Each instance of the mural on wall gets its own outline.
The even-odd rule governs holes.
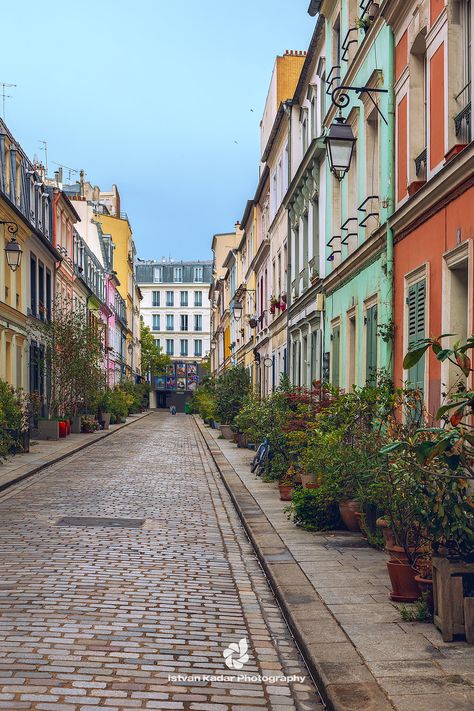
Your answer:
[[[199,380],[197,363],[189,363],[180,362],[166,367],[166,375],[160,376],[155,376],[155,390],[167,390],[181,392],[196,390]]]

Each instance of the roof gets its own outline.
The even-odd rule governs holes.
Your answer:
[[[297,103],[301,92],[306,82],[309,71],[314,55],[318,41],[322,33],[324,33],[325,25],[324,17],[321,14],[318,18],[307,52],[306,56],[294,94],[293,100]]]
[[[246,205],[242,218],[240,222],[241,228],[244,229],[246,223],[249,217],[250,213],[251,210],[254,204],[253,200],[249,199],[246,204]]]
[[[262,162],[266,161],[271,151],[275,140],[278,134],[279,129],[285,112],[285,105],[289,102],[281,102],[274,121],[271,132],[262,156]],[[291,104],[291,99],[289,103]]]
[[[307,11],[310,16],[315,16],[319,11],[322,4],[322,0],[311,0]]]
[[[253,201],[256,203],[259,201],[262,192],[266,182],[269,176],[269,168],[266,164],[265,167],[261,175],[256,191]]]

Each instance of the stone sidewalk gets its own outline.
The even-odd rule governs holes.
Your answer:
[[[12,485],[25,479],[47,467],[107,437],[126,426],[150,414],[150,412],[145,412],[128,417],[125,423],[110,426],[109,430],[105,430],[89,433],[72,434],[56,441],[40,440],[32,440],[30,444],[30,451],[26,453],[21,453],[8,457],[6,461],[0,462],[0,492]]]
[[[284,511],[286,504],[280,501],[276,484],[265,483],[250,473],[249,464],[254,454],[218,437],[218,432],[205,427],[196,419],[251,539],[303,653],[306,662],[318,680],[323,697],[334,709],[355,709],[379,711],[390,707],[402,711],[472,711],[474,707],[474,647],[462,642],[444,643],[434,624],[403,623],[398,610],[388,599],[389,583],[384,554],[369,547],[358,534],[340,532],[320,534],[299,529],[289,521]]]

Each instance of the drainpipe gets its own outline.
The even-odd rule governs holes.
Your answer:
[[[289,313],[291,305],[291,223],[289,210],[287,208],[287,297],[287,334],[286,357],[286,370],[285,375],[289,376],[291,367],[290,350],[291,345],[289,323]],[[284,105],[285,111],[288,117],[288,179],[287,177],[288,187],[291,183],[292,173],[292,111],[293,101],[287,101]]]
[[[386,231],[387,235],[386,240],[386,296],[385,300],[386,306],[386,317],[388,323],[393,323],[394,319],[394,306],[393,302],[394,296],[393,272],[394,266],[394,248],[393,231],[389,223],[389,219],[394,210],[395,190],[395,148],[394,144],[395,136],[394,80],[394,54],[395,56],[393,31],[389,27],[388,70],[388,87],[389,91],[388,96],[388,138],[387,142],[388,156],[391,168],[391,174],[390,193],[387,197],[388,204],[387,211]],[[391,343],[386,344],[388,368],[390,375],[393,375],[393,365],[394,367],[393,350],[394,344],[392,339]]]

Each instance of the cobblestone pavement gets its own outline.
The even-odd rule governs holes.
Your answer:
[[[136,709],[182,709],[192,711],[240,711],[261,709],[313,711],[323,708],[222,484],[205,453],[192,418],[156,413],[6,492],[0,502],[0,709],[30,709],[46,711],[114,711]],[[224,649],[247,638],[250,658],[240,671],[229,669],[224,662]],[[245,674],[265,680],[205,680],[206,675],[227,676]],[[266,676],[305,676],[304,682],[265,681]],[[179,675],[193,675],[205,678],[183,680]]]

